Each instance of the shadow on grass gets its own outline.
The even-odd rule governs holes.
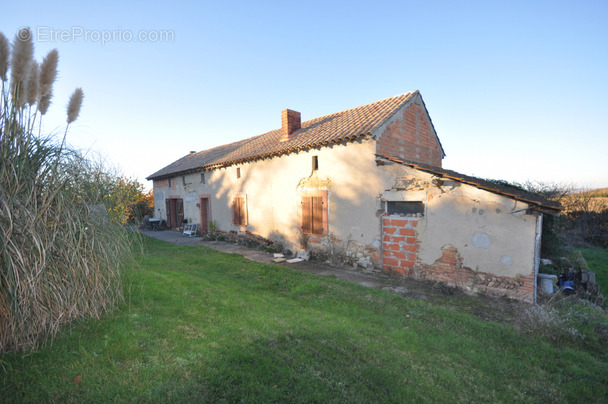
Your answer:
[[[399,372],[388,364],[384,363],[374,354],[355,341],[343,341],[348,337],[335,332],[314,333],[300,332],[283,332],[256,339],[245,345],[237,344],[217,351],[217,359],[207,367],[205,372],[197,372],[199,377],[184,381],[179,393],[181,398],[198,401],[219,402],[312,402],[403,402],[407,396],[410,400],[418,397],[413,386],[408,386],[398,377]],[[175,386],[155,392],[158,398],[176,393]]]

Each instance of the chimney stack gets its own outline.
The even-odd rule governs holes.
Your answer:
[[[281,141],[285,141],[290,140],[294,132],[301,128],[301,116],[300,112],[295,111],[287,109],[282,111],[282,134]]]

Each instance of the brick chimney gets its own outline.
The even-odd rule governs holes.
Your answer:
[[[295,111],[287,109],[282,111],[282,134],[281,141],[286,141],[292,138],[294,132],[301,128],[301,116],[300,112]]]

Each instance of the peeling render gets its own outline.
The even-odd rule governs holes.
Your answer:
[[[527,205],[509,198],[478,189],[469,185],[435,179],[423,173],[412,174],[396,178],[394,184],[382,193],[382,201],[426,201],[425,212],[422,217],[403,217],[395,215],[383,216],[383,270],[410,276],[439,281],[471,291],[483,291],[494,294],[505,295],[525,301],[534,301],[535,279],[535,241],[537,237],[537,221],[541,219],[538,213],[527,214]]]

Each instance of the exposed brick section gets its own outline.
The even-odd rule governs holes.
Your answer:
[[[420,220],[425,219],[413,218],[403,219],[386,216],[382,220],[383,232],[382,267],[385,272],[396,273],[415,278],[437,281],[472,292],[483,292],[496,296],[506,296],[510,298],[532,303],[534,299],[534,286],[535,282],[533,270],[529,275],[515,278],[498,276],[484,272],[475,271],[464,266],[463,258],[455,247],[447,245],[442,248],[442,256],[431,265],[423,264],[419,261],[418,256],[420,245],[416,231]]]
[[[163,187],[167,187],[168,185],[168,179],[164,179],[160,180],[154,180],[153,183],[153,188]]]
[[[415,230],[418,225],[418,218],[410,218],[406,219],[389,217],[382,217],[383,238],[383,242],[382,246],[383,254],[382,266],[383,270],[392,273],[397,273],[405,275],[409,275],[409,270],[414,267],[417,261],[417,254],[419,246]]]
[[[281,131],[282,134],[281,141],[285,141],[289,140],[292,134],[296,131],[301,128],[301,116],[300,112],[295,111],[287,109],[282,111],[282,126]]]
[[[422,279],[427,279],[446,283],[447,285],[457,287],[472,292],[483,292],[495,296],[503,296],[527,302],[532,303],[534,298],[534,275],[524,276],[516,278],[499,276],[483,272],[475,271],[464,266],[462,257],[454,246],[446,246],[442,249],[443,255],[432,265],[426,265],[418,266],[416,270],[411,272],[412,276]]]
[[[404,110],[401,117],[390,124],[380,136],[377,143],[377,154],[393,157],[418,163],[441,167],[443,155],[441,147],[435,135],[429,118],[424,108],[416,103],[412,103],[409,107]]]

